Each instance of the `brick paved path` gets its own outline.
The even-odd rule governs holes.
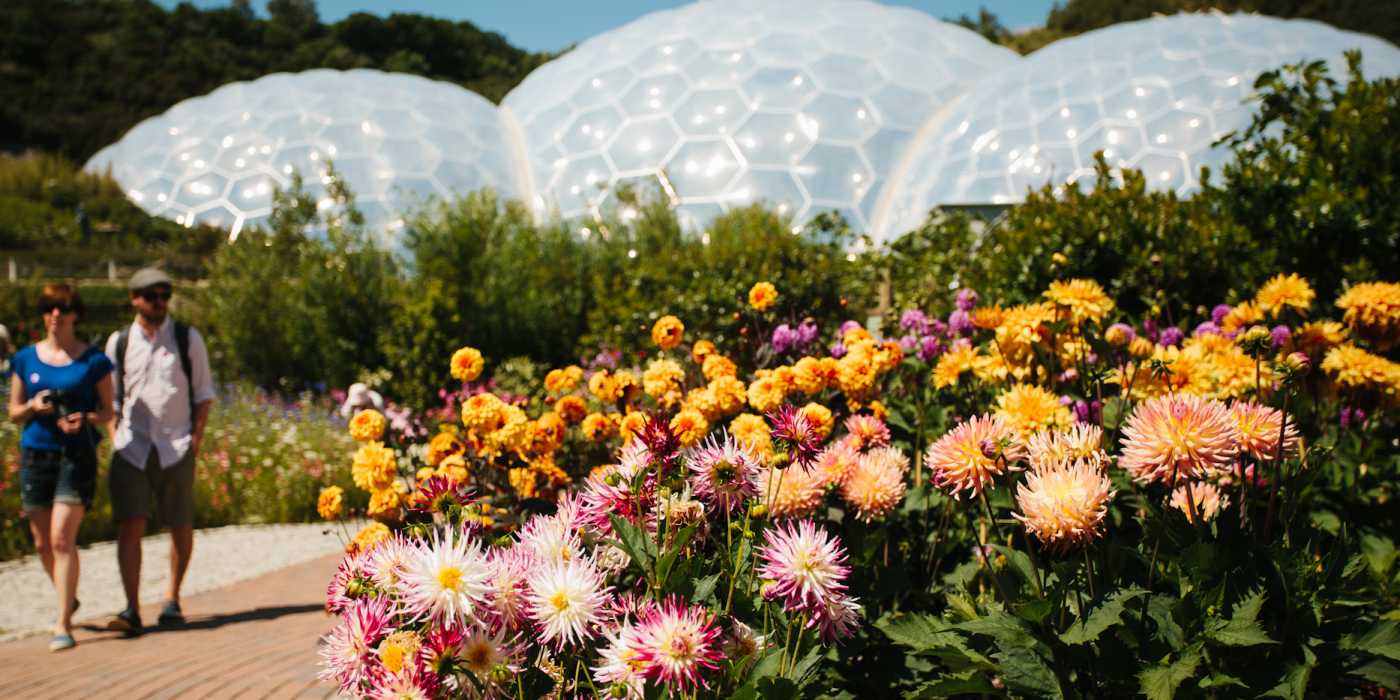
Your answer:
[[[0,698],[316,698],[335,697],[334,688],[317,682],[319,637],[333,625],[323,610],[325,588],[338,563],[340,556],[333,554],[225,588],[186,597],[182,604],[188,624],[176,629],[147,627],[146,634],[132,639],[100,629],[103,620],[83,619],[74,627],[78,648],[58,653],[47,652],[48,635],[0,644]],[[152,626],[159,612],[157,605],[142,609],[143,621]]]

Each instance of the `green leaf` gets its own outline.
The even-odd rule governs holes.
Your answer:
[[[1306,694],[1307,686],[1311,672],[1316,664],[1316,656],[1304,646],[1304,662],[1290,662],[1287,667],[1283,679],[1278,684],[1264,694],[1263,697],[1278,697],[1287,700],[1303,700]]]
[[[978,670],[971,669],[955,674],[945,675],[938,679],[924,684],[903,696],[908,700],[922,700],[936,698],[946,698],[954,695],[996,693],[996,689],[986,677],[985,673]]]
[[[1239,678],[1222,673],[1216,673],[1206,678],[1203,678],[1198,684],[1200,688],[1205,689],[1228,687],[1235,687],[1248,688],[1248,686]]]
[[[1340,642],[1340,649],[1359,651],[1400,661],[1400,624],[1394,621],[1379,621],[1362,635],[1349,635]]]
[[[1112,594],[1100,605],[1059,636],[1067,644],[1076,645],[1095,641],[1106,630],[1121,623],[1123,613],[1128,603],[1147,594],[1147,591],[1140,588],[1133,587],[1116,591]]]
[[[925,614],[908,614],[894,619],[882,619],[876,622],[875,626],[894,642],[918,651],[923,651],[945,646],[950,638],[958,638],[957,633],[952,631],[950,625],[939,617]]]
[[[1389,574],[1394,566],[1398,555],[1394,543],[1386,538],[1373,535],[1367,535],[1362,538],[1362,551],[1374,579],[1378,581],[1386,581],[1390,578]]]
[[[1037,595],[1041,594],[1040,586],[1038,581],[1034,564],[1028,555],[1023,551],[1001,545],[991,545],[995,551],[1005,557],[1012,570],[1016,572],[1022,580],[1029,584],[1031,588]]]
[[[1173,614],[1177,599],[1168,595],[1155,595],[1149,601],[1147,612],[1149,617],[1155,622],[1157,627],[1155,636],[1168,645],[1175,651],[1180,651],[1185,643],[1185,634],[1183,628],[1177,623]]]
[[[1269,637],[1256,620],[1264,601],[1264,593],[1261,589],[1249,595],[1237,603],[1228,622],[1218,619],[1211,620],[1207,626],[1206,635],[1215,641],[1230,646],[1249,646],[1278,643]]]
[[[1193,651],[1168,664],[1164,664],[1141,672],[1138,676],[1140,683],[1140,693],[1147,696],[1148,700],[1172,700],[1179,685],[1194,676],[1197,667],[1202,659],[1198,651]]]
[[[614,542],[618,547],[627,553],[632,560],[649,578],[656,552],[655,543],[647,536],[645,532],[628,521],[614,514],[609,517],[614,532],[619,537]]]
[[[1393,688],[1400,687],[1400,668],[1386,660],[1376,659],[1351,671],[1351,674],[1355,675],[1377,684],[1384,688]]]
[[[712,595],[717,585],[720,575],[718,572],[695,580],[693,589],[690,598],[693,602],[702,602]]]
[[[676,559],[683,551],[698,530],[698,524],[688,526],[676,534],[672,542],[660,557],[657,566],[657,584],[664,589]]]
[[[1036,697],[1064,698],[1064,694],[1056,675],[1043,658],[1029,647],[1006,644],[998,640],[998,651],[995,655],[1000,667],[1001,676],[1008,689]]]

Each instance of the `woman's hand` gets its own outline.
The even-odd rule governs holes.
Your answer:
[[[37,392],[27,403],[30,410],[36,415],[49,415],[53,413],[54,409],[53,404],[48,400],[52,390],[45,389]]]
[[[82,428],[85,422],[85,414],[78,412],[57,418],[57,423],[61,431],[70,435],[78,433]]]

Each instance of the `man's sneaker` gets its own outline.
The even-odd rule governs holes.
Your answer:
[[[166,605],[162,609],[158,617],[158,624],[162,626],[168,626],[181,625],[186,622],[179,605],[177,601],[167,601]]]
[[[138,634],[142,629],[142,623],[138,612],[132,608],[128,608],[108,619],[106,627],[108,630],[124,632],[128,634]]]

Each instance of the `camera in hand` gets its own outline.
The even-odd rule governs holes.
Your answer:
[[[51,390],[45,400],[54,408],[54,415],[56,418],[65,416],[82,411],[78,406],[78,396],[72,392],[60,390]]]

